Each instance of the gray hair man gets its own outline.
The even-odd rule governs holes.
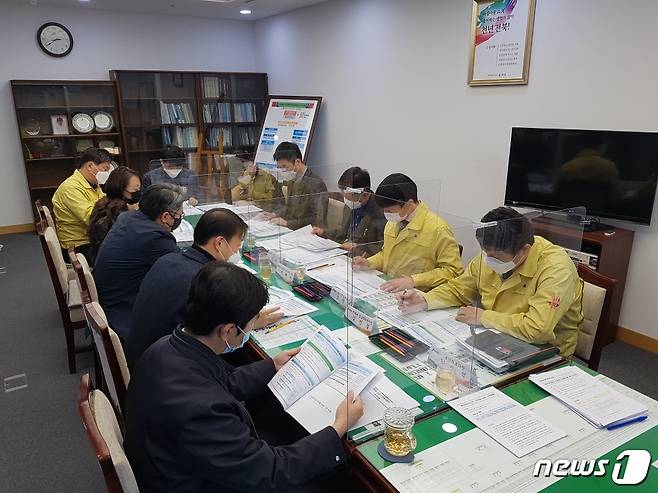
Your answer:
[[[145,190],[139,204],[139,210],[121,213],[99,248],[93,273],[97,286],[100,302],[108,318],[110,325],[119,335],[125,342],[129,333],[133,304],[143,279],[156,260],[166,254],[177,251],[176,241],[172,233],[181,223],[183,216],[182,210],[184,197],[183,190],[178,185],[160,183],[151,186]]]

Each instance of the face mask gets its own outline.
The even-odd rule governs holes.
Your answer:
[[[141,189],[136,191],[131,193],[131,197],[127,199],[124,198],[124,200],[128,205],[132,205],[136,204],[140,201],[142,193]]]
[[[99,171],[96,175],[96,179],[98,183],[98,184],[102,185],[106,183],[110,175],[111,171]]]
[[[172,232],[178,228],[182,222],[182,216],[181,216],[177,218],[174,217],[174,221],[173,225],[170,226],[170,232]]]
[[[247,186],[251,183],[252,177],[247,175],[243,175],[243,176],[238,177],[238,181],[241,185],[246,186]]]
[[[397,223],[401,222],[404,218],[398,213],[390,213],[384,212],[384,215],[388,222]]]
[[[294,171],[290,170],[291,171],[279,171],[278,174],[278,181],[280,182],[291,181],[295,179],[296,178],[296,174]]]
[[[167,169],[163,168],[165,172],[170,178],[174,179],[181,173],[182,169],[182,168],[171,169]]]
[[[233,264],[236,265],[240,263],[241,263],[241,256],[239,252],[236,252],[228,258],[228,262]]]
[[[347,207],[352,210],[358,209],[362,207],[363,204],[359,201],[353,201],[346,198],[344,198],[344,202]]]
[[[485,262],[489,267],[497,273],[501,275],[506,274],[514,269],[516,265],[513,260],[505,262],[489,256],[484,253]]]
[[[250,338],[250,333],[252,332],[247,332],[243,331],[236,323],[236,327],[243,333],[243,338],[240,344],[236,347],[231,347],[228,341],[226,341],[226,347],[223,353],[224,354],[226,354],[231,353],[237,349],[242,348]]]

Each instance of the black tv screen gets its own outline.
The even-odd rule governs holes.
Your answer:
[[[506,205],[555,210],[584,206],[588,215],[629,221],[644,224],[650,224],[656,189],[658,170],[658,133],[586,130],[527,128],[514,127],[512,131],[505,199]]]

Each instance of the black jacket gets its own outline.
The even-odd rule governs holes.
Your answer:
[[[333,468],[346,460],[346,454],[334,429],[328,427],[289,446],[273,447],[259,439],[250,416],[240,401],[257,397],[266,390],[267,383],[275,373],[273,362],[269,359],[231,370],[223,360],[200,342],[176,328],[174,333],[157,341],[142,355],[133,372],[126,399],[126,438],[124,444],[141,492],[283,492]]]
[[[120,214],[100,246],[93,271],[100,302],[108,318],[110,325],[125,342],[128,336],[133,304],[143,278],[157,259],[170,252],[178,251],[174,236],[163,227],[151,220],[142,211],[129,211]]]
[[[138,359],[148,347],[162,337],[171,334],[176,327],[184,322],[187,298],[192,279],[205,264],[213,260],[211,255],[195,247],[191,247],[184,253],[177,252],[168,254],[158,259],[144,278],[142,282],[133,307],[130,331],[125,345],[127,361],[130,369],[133,369]]]
[[[356,210],[352,210],[345,206],[343,212],[343,217],[341,223],[336,230],[330,230],[325,233],[326,237],[334,240],[340,243],[347,242],[351,242],[358,245],[353,253],[357,255],[367,254],[369,256],[373,255],[380,251],[383,245],[384,229],[387,222],[382,209],[377,205],[374,195],[371,195],[367,203],[360,209]],[[353,217],[359,214],[362,218],[355,228],[353,226]]]

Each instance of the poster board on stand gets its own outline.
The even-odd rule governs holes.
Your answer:
[[[316,96],[309,97],[303,96],[270,96],[267,103],[267,109],[261,130],[254,162],[260,167],[272,169],[276,167],[273,157],[274,152],[279,143],[287,141],[297,143],[302,153],[303,158],[305,162],[310,147],[320,108],[322,97]]]

